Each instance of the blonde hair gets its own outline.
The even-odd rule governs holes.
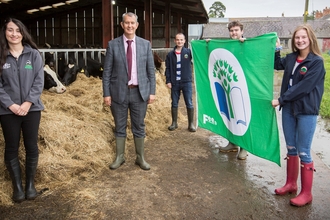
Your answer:
[[[322,54],[319,47],[318,43],[317,38],[312,28],[309,24],[302,24],[296,28],[292,36],[291,41],[291,47],[293,52],[299,52],[299,50],[295,45],[295,41],[294,41],[297,31],[301,30],[305,30],[307,33],[308,39],[309,37],[310,44],[309,49],[310,47],[310,52],[321,57],[322,57]]]

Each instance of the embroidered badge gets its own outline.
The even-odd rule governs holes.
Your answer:
[[[185,54],[184,57],[186,60],[188,58],[188,54]]]
[[[33,69],[31,63],[31,61],[29,60],[27,60],[25,65],[25,69]]]
[[[11,67],[10,63],[6,63],[3,65],[3,69],[9,69]]]
[[[304,67],[301,67],[300,72],[301,75],[305,75],[307,71],[307,67],[306,66],[302,66]]]

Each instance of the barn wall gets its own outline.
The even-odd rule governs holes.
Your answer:
[[[71,11],[64,14],[60,14],[55,17],[40,18],[39,20],[31,21],[27,25],[31,34],[40,48],[44,48],[45,42],[57,48],[72,48],[78,44],[85,48],[102,48],[102,4],[96,4],[88,8],[82,9],[75,11]],[[139,36],[143,37],[145,28],[144,21],[144,11],[138,11],[133,8],[120,7],[115,5],[113,11],[114,15],[114,37],[124,34],[120,24],[123,14],[128,11],[132,11],[138,15],[139,27],[136,33]],[[166,46],[165,37],[165,22],[164,13],[154,12],[152,18],[153,29],[152,32],[152,48],[163,48]],[[171,38],[170,43],[172,48],[174,45],[174,38],[176,33],[181,32],[187,35],[188,31],[187,21],[182,18],[181,30],[178,31],[177,26],[177,16],[174,14],[171,18]]]

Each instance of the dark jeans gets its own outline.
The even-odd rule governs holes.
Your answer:
[[[192,95],[192,82],[177,82],[174,84],[172,84],[171,92],[172,104],[172,108],[178,108],[179,98],[180,100],[180,95],[181,91],[182,91],[184,99],[186,106],[186,108],[193,108]]]
[[[18,157],[18,152],[20,140],[21,131],[22,131],[23,139],[26,153],[26,157],[33,158],[37,157],[39,155],[38,148],[38,133],[41,116],[41,111],[36,111],[34,112],[30,112],[25,116],[18,116],[14,114],[2,115],[0,116],[0,120],[2,128],[4,138],[5,142],[5,152],[4,157],[5,161],[10,161],[13,159]]]

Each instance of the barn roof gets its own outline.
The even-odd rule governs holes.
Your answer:
[[[26,20],[39,18],[46,17],[57,16],[58,14],[65,13],[79,9],[89,8],[94,5],[102,3],[102,0],[80,0],[75,2],[68,0],[0,0],[0,12],[2,19],[3,19],[9,16],[17,18],[23,21]],[[171,13],[179,14],[183,17],[188,18],[193,21],[197,21],[200,23],[208,23],[208,15],[203,3],[202,0],[181,0],[183,1],[174,2],[170,1],[170,5]],[[139,10],[144,10],[144,0],[115,0],[116,5]],[[153,11],[165,12],[165,4],[169,1],[160,0],[151,0],[152,2]],[[27,13],[27,11],[32,9],[39,9],[39,11],[31,14]],[[53,5],[61,2],[65,4],[55,8]],[[40,7],[51,6],[51,8],[43,10],[40,10]]]
[[[244,37],[252,37],[264,34],[270,32],[276,32],[280,38],[291,38],[293,32],[296,27],[304,22],[304,17],[269,17],[261,18],[255,17],[257,18],[232,18],[225,22],[215,22],[204,25],[202,38],[229,38],[229,32],[228,34],[227,24],[231,21],[235,20],[239,20],[244,26]],[[309,20],[308,22],[313,28],[318,38],[329,38],[330,34],[330,20],[319,19],[317,20]]]

